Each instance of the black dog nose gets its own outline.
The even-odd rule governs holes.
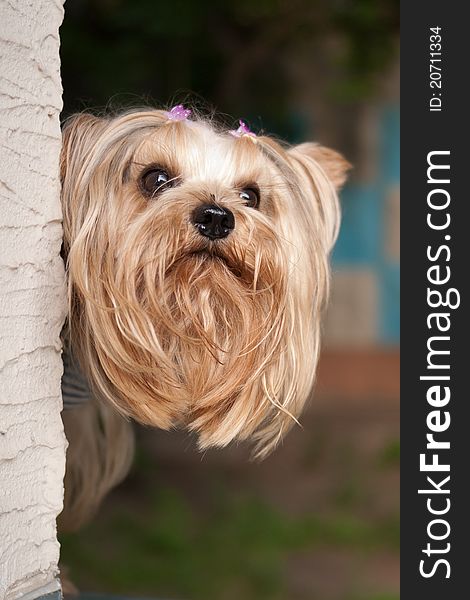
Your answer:
[[[219,239],[227,237],[234,228],[235,224],[235,219],[233,214],[229,209],[218,206],[214,204],[206,204],[200,206],[194,210],[192,217],[192,222],[198,230],[200,234],[212,240]]]

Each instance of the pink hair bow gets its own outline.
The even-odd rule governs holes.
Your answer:
[[[191,114],[191,110],[185,108],[182,104],[174,106],[170,111],[167,111],[166,114],[167,118],[172,121],[183,121],[188,119]]]
[[[239,137],[248,136],[256,138],[257,137],[255,133],[251,131],[249,127],[243,120],[239,120],[239,125],[238,129],[234,130],[230,130],[229,133],[235,137]]]

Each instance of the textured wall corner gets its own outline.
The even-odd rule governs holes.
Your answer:
[[[63,18],[63,2],[59,0],[0,0],[0,146],[0,422],[0,600],[10,600],[38,590],[52,592],[58,587],[56,582],[59,547],[56,535],[56,517],[62,507],[66,444],[60,415],[61,405],[60,382],[62,367],[59,336],[65,313],[64,269],[59,254],[62,236],[58,170],[60,147],[59,113],[62,107],[59,53],[59,27]]]

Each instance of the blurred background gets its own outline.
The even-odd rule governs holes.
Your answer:
[[[62,536],[62,561],[82,591],[193,600],[396,600],[399,596],[399,350],[399,8],[397,0],[171,0],[68,0],[61,33],[64,117],[77,110],[111,108],[148,104],[162,106],[182,101],[229,115],[230,123],[242,116],[256,132],[261,129],[294,143],[313,139],[341,151],[355,167],[341,197],[343,222],[333,257],[333,292],[325,322],[324,341],[315,393],[302,419],[303,429],[294,429],[276,453],[261,464],[248,463],[248,449],[242,446],[199,454],[189,435],[137,428],[138,446],[136,462],[131,475],[105,502],[93,523],[78,533]]]

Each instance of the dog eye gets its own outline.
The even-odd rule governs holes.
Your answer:
[[[152,168],[153,169],[148,170],[141,176],[140,185],[143,192],[147,195],[151,196],[164,189],[172,186],[173,180],[165,170]]]
[[[253,208],[258,208],[260,199],[259,189],[255,187],[251,187],[249,188],[245,188],[240,191],[239,195],[241,199],[245,201],[246,206]]]

